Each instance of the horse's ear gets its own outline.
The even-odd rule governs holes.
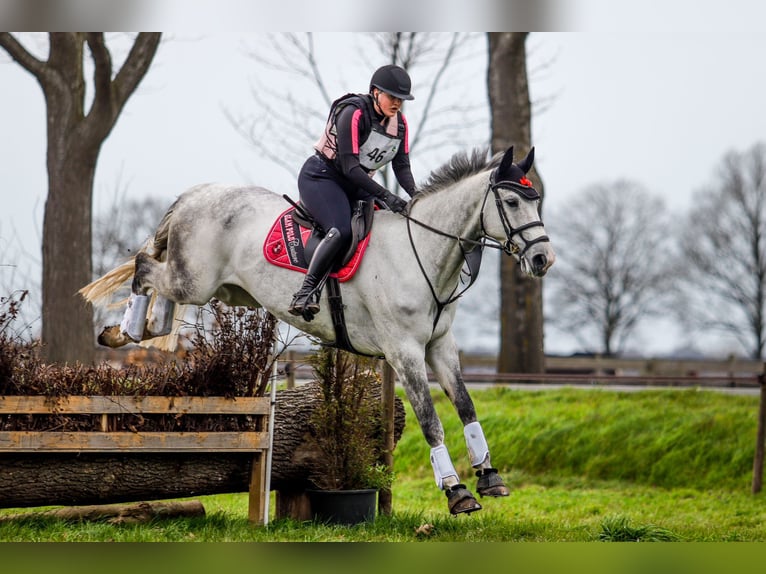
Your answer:
[[[522,161],[517,164],[520,169],[526,174],[531,168],[534,161],[534,155],[535,149],[536,148],[532,147],[527,155]]]
[[[498,169],[498,174],[507,174],[513,164],[513,146],[510,146],[505,152]]]

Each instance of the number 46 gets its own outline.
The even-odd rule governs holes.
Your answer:
[[[378,163],[382,161],[384,156],[385,156],[386,152],[385,150],[381,151],[379,148],[374,148],[371,152],[366,155],[373,163]]]

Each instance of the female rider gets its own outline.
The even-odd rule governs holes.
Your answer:
[[[416,188],[409,161],[408,129],[406,120],[401,111],[403,100],[412,100],[410,77],[402,67],[387,64],[376,70],[372,76],[368,94],[347,94],[333,102],[324,132],[315,146],[316,153],[306,160],[299,175],[298,184],[301,202],[326,233],[313,255],[302,287],[295,295],[288,311],[309,321],[320,311],[319,298],[323,284],[338,255],[350,245],[352,206],[359,200],[375,200],[397,213],[404,209],[407,203],[373,180],[376,170],[391,162],[395,176],[400,186],[412,197]]]

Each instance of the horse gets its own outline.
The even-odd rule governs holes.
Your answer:
[[[520,161],[514,164],[512,147],[491,157],[484,149],[458,153],[429,176],[401,214],[377,209],[365,254],[355,275],[342,285],[346,332],[356,353],[383,357],[392,367],[410,402],[430,451],[430,460],[437,487],[446,494],[450,514],[470,513],[482,508],[473,493],[460,479],[444,442],[444,430],[431,399],[427,371],[429,366],[461,419],[469,458],[478,479],[476,489],[481,497],[508,496],[510,491],[490,461],[489,447],[472,401],[463,382],[457,345],[451,330],[466,260],[486,247],[499,249],[516,259],[524,275],[541,278],[555,261],[555,254],[540,217],[540,196],[526,176],[534,161],[534,148]],[[131,294],[122,324],[104,329],[98,341],[108,347],[167,335],[179,327],[170,320],[183,305],[203,305],[213,297],[233,306],[262,307],[281,320],[330,345],[337,343],[326,292],[322,295],[320,312],[310,321],[287,312],[293,292],[301,286],[303,274],[267,263],[262,249],[270,227],[285,209],[285,198],[262,187],[201,184],[181,193],[167,212],[156,230],[134,257],[80,290],[80,294],[93,305],[102,304],[132,276]]]

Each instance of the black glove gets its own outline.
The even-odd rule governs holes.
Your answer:
[[[381,202],[385,204],[391,211],[395,213],[399,213],[404,210],[407,205],[407,202],[401,198],[390,192],[386,192],[383,196],[379,198]]]

